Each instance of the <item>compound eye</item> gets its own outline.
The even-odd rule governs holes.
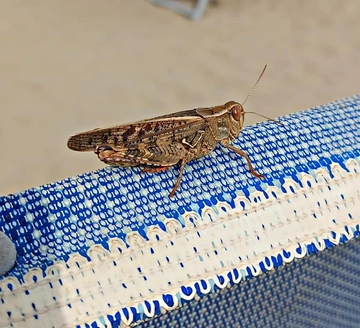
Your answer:
[[[231,112],[232,116],[236,121],[240,121],[242,115],[243,109],[243,107],[239,104],[232,106],[232,110]]]

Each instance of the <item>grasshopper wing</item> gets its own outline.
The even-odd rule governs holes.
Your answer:
[[[101,145],[109,145],[113,147],[128,148],[135,148],[141,145],[153,145],[158,143],[181,142],[183,139],[193,135],[200,130],[204,130],[206,126],[206,120],[195,112],[195,110],[189,110],[137,122],[105,128],[91,130],[86,132],[80,133],[70,137],[67,144],[70,149],[77,151],[93,151]]]

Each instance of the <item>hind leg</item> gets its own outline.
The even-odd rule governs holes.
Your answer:
[[[154,173],[166,171],[170,169],[172,167],[170,166],[157,166],[155,167],[148,166],[144,167],[141,171],[141,173]]]
[[[187,163],[186,159],[182,159],[181,161],[181,165],[179,175],[173,188],[171,192],[170,193],[169,197],[173,197],[175,194],[180,185],[185,167],[186,163]],[[170,166],[161,166],[157,167],[145,167],[141,172],[141,173],[145,173],[145,172],[149,173],[153,173],[162,172],[170,169],[172,167]]]

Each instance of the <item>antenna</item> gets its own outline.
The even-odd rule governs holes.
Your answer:
[[[245,104],[248,99],[249,99],[256,87],[263,75],[267,67],[267,65],[265,65],[261,73],[251,90],[242,104],[243,105]]]
[[[250,113],[253,114],[260,116],[276,123],[281,125],[285,126],[284,124],[279,121],[277,121],[264,115],[260,114],[259,113],[250,111],[251,112],[244,112],[244,114]]]
[[[249,99],[256,87],[263,75],[267,67],[267,65],[265,65],[260,75],[256,81],[254,85],[246,98],[242,104],[242,105],[246,104],[244,103]],[[249,113],[254,114],[267,119],[276,123],[284,126],[284,124],[280,122],[266,116],[255,112],[245,112],[244,110],[244,114]]]

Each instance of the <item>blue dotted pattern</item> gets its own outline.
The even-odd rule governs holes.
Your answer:
[[[192,328],[199,327],[234,327],[303,328],[313,327],[324,328],[334,327],[351,328],[358,328],[360,320],[360,300],[358,296],[360,292],[360,267],[359,262],[360,242],[358,238],[347,243],[298,260],[280,268],[270,274],[264,274],[244,283],[234,285],[217,293],[204,296],[197,301],[186,304],[176,310],[138,325],[139,328],[182,327]],[[118,327],[118,322],[114,321],[113,327]]]
[[[168,196],[179,172],[179,167],[157,174],[140,174],[140,168],[125,169],[108,167],[72,178],[4,197],[0,197],[0,229],[14,241],[17,251],[17,264],[8,275],[17,277],[20,281],[29,268],[38,267],[44,271],[56,260],[67,260],[72,253],[78,252],[86,257],[89,243],[102,244],[107,250],[109,238],[117,237],[125,241],[126,231],[136,231],[146,239],[146,227],[156,225],[165,230],[161,217],[174,218],[183,223],[182,216],[186,210],[200,213],[204,206],[213,206],[220,201],[225,201],[234,206],[233,200],[240,190],[247,196],[256,188],[267,196],[261,181],[250,174],[245,160],[232,152],[218,148],[214,152],[203,158],[188,164],[181,186],[172,200]],[[297,173],[308,172],[320,167],[328,168],[334,162],[345,168],[344,161],[350,158],[358,158],[360,154],[360,95],[346,99],[281,118],[284,126],[268,122],[245,128],[234,144],[248,154],[257,171],[265,175],[269,185],[280,185],[287,176],[302,185]]]

